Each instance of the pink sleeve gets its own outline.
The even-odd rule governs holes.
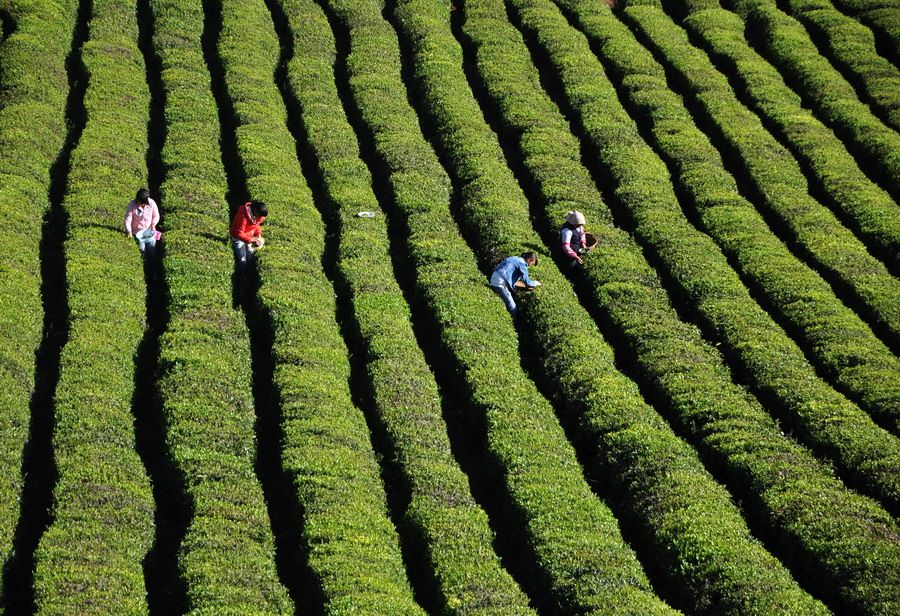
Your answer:
[[[130,234],[131,230],[132,210],[131,204],[130,202],[126,208],[126,212],[124,220],[124,228],[126,233]]]
[[[153,207],[152,213],[151,228],[155,230],[156,226],[159,222],[160,218],[160,214],[159,209],[155,201],[151,199],[150,201]]]
[[[570,229],[564,228],[561,232],[562,248],[565,253],[572,258],[576,258],[577,254],[571,249],[570,244],[571,237],[572,233]]]

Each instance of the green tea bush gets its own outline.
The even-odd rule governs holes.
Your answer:
[[[885,126],[857,96],[853,88],[826,59],[822,57],[799,22],[762,0],[729,0],[724,6],[740,14],[746,23],[745,34],[780,71],[803,99],[804,104],[813,109],[858,156],[862,155],[871,172],[883,180],[887,190],[897,199],[900,194],[900,134]]]
[[[830,282],[837,292],[847,296],[848,303],[869,321],[891,347],[900,349],[900,281],[889,273],[883,263],[874,258],[833,213],[810,197],[808,182],[790,152],[765,130],[758,117],[736,100],[726,78],[712,67],[707,56],[689,44],[686,34],[660,10],[652,6],[631,6],[624,11],[625,20],[660,54],[666,55],[667,63],[676,74],[698,114],[711,125],[710,129],[720,141],[725,152],[740,168],[742,177],[747,180],[759,205],[778,227],[782,227],[789,243]]]
[[[786,0],[785,7],[791,15],[805,25],[813,40],[826,49],[830,60],[863,95],[861,96],[889,126],[900,130],[900,70],[876,51],[874,36],[870,29],[837,10],[830,0]],[[772,5],[777,6],[773,0]]]
[[[185,583],[189,611],[200,613],[240,612],[293,613],[293,607],[276,573],[272,532],[260,482],[254,473],[257,451],[248,335],[242,312],[232,305],[231,282],[233,258],[226,240],[230,212],[225,200],[226,182],[219,147],[220,127],[201,45],[204,22],[203,6],[187,0],[153,0],[154,48],[160,61],[166,120],[166,139],[161,153],[166,175],[160,189],[166,212],[165,254],[163,264],[168,290],[169,325],[160,340],[159,390],[171,457],[183,478],[191,516],[179,554],[179,570]]]
[[[601,235],[600,244],[586,261],[585,272],[591,297],[607,323],[627,345],[648,392],[742,500],[754,519],[764,522],[781,554],[823,595],[879,613],[889,613],[895,606],[884,590],[896,586],[895,564],[900,559],[896,526],[890,515],[871,501],[845,489],[828,468],[782,434],[775,423],[752,398],[734,384],[718,353],[701,339],[696,329],[678,320],[652,270],[629,239],[595,228]],[[558,221],[566,210],[576,206],[592,220],[608,219],[600,198],[580,160],[578,144],[568,132],[568,123],[542,94],[536,70],[518,33],[506,22],[496,0],[467,1],[463,32],[475,51],[480,80],[495,103],[507,134],[516,140],[526,170]],[[595,60],[584,41],[575,45],[570,29],[560,15],[544,6],[528,14],[517,1],[514,9],[525,20],[546,19],[533,29],[556,54],[557,74],[578,75]],[[598,99],[605,76],[588,70],[588,82],[567,89],[573,101],[592,101],[595,107],[612,115],[618,103],[615,97]],[[620,199],[660,200],[643,184],[618,184],[615,195]],[[616,145],[627,143],[637,151],[639,145],[624,128],[616,133]],[[645,155],[637,165],[632,158],[628,167],[638,169],[654,163]]]
[[[391,195],[391,215],[405,238],[416,291],[446,357],[447,370],[455,371],[460,388],[482,415],[489,455],[502,484],[512,517],[504,522],[527,543],[536,590],[547,597],[541,602],[549,611],[563,613],[623,610],[635,613],[672,613],[671,609],[654,596],[640,564],[620,536],[616,520],[588,486],[574,453],[551,407],[521,368],[516,333],[502,304],[486,284],[485,277],[459,233],[450,211],[450,181],[420,130],[415,111],[396,93],[406,91],[401,76],[400,53],[396,34],[382,18],[380,1],[334,0],[327,5],[351,47],[347,62],[349,88],[367,139],[375,148],[377,172],[386,178]]]
[[[871,28],[882,53],[897,65],[900,60],[900,2],[896,0],[834,0],[834,5],[845,13],[851,15],[859,21]]]
[[[403,519],[419,542],[418,549],[437,590],[436,602],[443,613],[491,612],[501,614],[531,614],[527,598],[502,566],[492,546],[493,534],[486,515],[469,493],[468,480],[455,461],[444,422],[438,387],[413,333],[410,310],[394,277],[386,221],[372,188],[372,176],[360,157],[358,141],[344,113],[334,79],[336,45],[324,11],[311,0],[280,0],[291,31],[294,54],[287,66],[288,84],[292,95],[299,104],[303,125],[325,195],[325,217],[339,231],[336,270],[342,298],[351,304],[353,323],[364,354],[368,386],[378,422],[384,429],[410,498]],[[376,212],[373,219],[357,217],[359,211]]]
[[[41,341],[43,311],[41,297],[40,249],[42,222],[49,208],[50,168],[60,151],[66,135],[65,105],[68,88],[65,60],[71,46],[77,7],[74,1],[36,0],[2,4],[15,27],[6,32],[0,52],[0,225],[0,393],[0,567],[11,557],[24,480],[22,476],[22,451],[29,433],[29,402],[34,392],[35,353]]]
[[[666,590],[691,612],[716,609],[723,613],[773,612],[824,613],[824,607],[803,593],[778,562],[754,540],[726,491],[709,476],[692,447],[677,438],[655,411],[642,401],[636,385],[615,369],[614,354],[560,272],[541,268],[542,288],[523,304],[523,333],[541,369],[583,449],[589,453],[595,477],[602,477],[625,506],[629,527],[638,528],[644,544],[635,546],[664,581]],[[529,222],[528,203],[504,160],[497,138],[485,123],[462,70],[462,52],[451,32],[447,5],[437,0],[402,1],[396,10],[396,24],[408,48],[421,105],[458,190],[463,231],[475,249],[484,272],[488,272],[496,259],[520,246],[540,243]]]
[[[590,54],[586,41],[571,31],[555,7],[533,3],[534,10],[523,10],[523,25],[539,39],[562,79],[563,87],[580,97],[571,96],[574,112],[607,172],[639,240],[657,260],[716,343],[722,344],[754,386],[795,430],[798,437],[836,460],[861,485],[896,509],[900,504],[900,450],[895,438],[874,424],[868,416],[818,378],[801,351],[754,301],[711,239],[694,228],[681,212],[666,166],[640,136],[637,127],[618,102],[617,93],[605,76],[603,68]],[[703,138],[677,99],[650,118],[657,137],[663,139],[659,146],[680,167],[678,179],[695,202],[725,202],[721,233],[747,242],[746,231],[753,218],[736,221],[740,197],[730,180],[711,146],[702,151]],[[625,96],[647,108],[660,106],[670,96],[662,69],[622,25],[607,28],[602,35],[610,41],[601,55],[621,73],[628,71],[629,91]],[[763,254],[754,261],[756,279],[771,280],[772,271],[758,272],[768,255]],[[578,59],[578,71],[561,71],[572,58]],[[594,12],[598,22],[604,17],[614,19],[608,9]],[[778,297],[781,289],[762,286],[767,295]],[[760,220],[757,234],[765,238],[769,232]],[[738,261],[743,270],[754,269],[746,259]],[[756,214],[749,203],[743,211]],[[586,83],[594,84],[589,92],[583,88]]]
[[[270,14],[262,0],[227,0],[221,4],[222,32],[217,46],[235,115],[237,149],[251,197],[268,203],[267,244],[258,254],[260,284],[257,300],[273,336],[274,384],[279,400],[283,432],[282,465],[294,484],[303,513],[303,530],[309,565],[319,585],[326,613],[343,613],[354,610],[386,614],[419,614],[403,565],[396,531],[387,514],[386,498],[364,416],[351,400],[347,351],[335,319],[334,288],[322,270],[325,230],[300,169],[295,144],[286,126],[286,111],[273,79],[277,66],[279,49]]]
[[[726,74],[745,102],[762,118],[767,128],[778,136],[828,198],[828,204],[840,214],[843,222],[861,238],[871,252],[885,262],[893,272],[900,271],[900,207],[884,190],[868,180],[841,140],[802,105],[801,99],[786,85],[777,70],[751,48],[744,39],[744,23],[738,16],[715,5],[716,7],[691,9],[681,23]],[[666,1],[666,9],[686,9],[688,3],[683,1]]]
[[[739,194],[736,183],[724,168],[720,155],[695,124],[679,98],[668,88],[663,69],[610,12],[572,0],[565,5],[571,8],[618,84],[633,114],[643,120],[705,231],[712,236],[738,270],[788,328],[794,332],[815,362],[847,393],[867,403],[865,408],[896,431],[900,417],[900,363],[861,320],[841,303],[823,280],[794,257],[772,233],[750,203]],[[703,293],[717,293],[714,302],[728,297],[743,309],[707,317],[710,328],[724,332],[723,337],[761,390],[819,427],[810,430],[826,430],[822,441],[840,444],[846,450],[838,454],[841,459],[856,457],[861,476],[870,474],[861,468],[877,458],[900,460],[895,438],[872,423],[858,408],[815,376],[802,351],[777,329],[763,311],[753,305],[740,280],[730,272],[728,264],[712,250],[699,248],[683,253],[684,260],[700,266],[703,276],[716,282],[700,285]],[[709,63],[684,62],[686,46],[667,46],[667,58],[686,81],[706,84],[698,98],[726,98],[728,93],[711,87],[717,74]],[[636,17],[654,42],[664,37],[677,27],[656,9],[645,9],[657,12],[651,25],[643,16]],[[666,223],[670,228],[656,227],[656,244],[665,241],[665,235],[700,237],[672,207],[677,222]],[[697,292],[692,295],[702,316],[709,313]],[[888,478],[898,474],[886,464],[882,470]],[[723,114],[720,123],[735,122],[735,117]],[[674,203],[674,193],[664,187],[659,190],[669,192],[668,203]],[[665,185],[668,181],[660,170],[655,177]],[[847,422],[843,427],[834,422],[837,416]],[[727,319],[734,323],[730,329],[722,324]],[[600,122],[596,116],[584,122]]]
[[[59,381],[56,392],[53,449],[58,478],[53,490],[53,521],[41,538],[35,556],[35,597],[38,613],[85,614],[102,607],[110,613],[139,613],[147,610],[142,562],[153,541],[153,499],[147,474],[136,451],[132,408],[136,352],[146,329],[146,293],[141,256],[133,241],[125,237],[122,225],[124,209],[138,187],[147,184],[145,159],[149,100],[143,58],[137,47],[135,4],[118,0],[96,0],[92,6],[88,38],[81,53],[88,82],[84,100],[87,122],[71,160],[67,192],[62,203],[68,220],[65,246],[68,304],[70,313],[69,338],[61,352]]]

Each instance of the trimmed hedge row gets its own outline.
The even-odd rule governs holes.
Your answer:
[[[22,453],[29,431],[29,403],[34,391],[35,353],[41,341],[43,322],[41,292],[40,247],[43,219],[49,207],[50,168],[59,153],[66,135],[65,107],[68,88],[65,60],[71,46],[78,3],[71,0],[36,0],[3,5],[15,25],[0,49],[0,213],[0,366],[0,472],[0,569],[5,564],[13,550],[13,537],[20,514],[20,501],[24,480],[22,476]],[[0,580],[0,598],[4,590]]]
[[[655,144],[669,164],[705,232],[711,234],[739,272],[806,346],[813,360],[844,391],[868,404],[864,407],[897,432],[900,418],[900,363],[860,319],[835,298],[829,286],[793,256],[770,231],[751,203],[742,198],[732,177],[725,170],[718,152],[698,129],[679,98],[668,89],[664,70],[607,9],[598,10],[576,1],[564,1],[609,67],[632,111],[646,122]],[[900,483],[893,483],[900,472],[900,444],[849,401],[817,377],[801,351],[753,301],[727,263],[681,215],[664,168],[647,166],[644,182],[659,184],[656,201],[670,210],[653,215],[673,217],[643,230],[641,220],[648,216],[637,214],[638,233],[655,247],[671,243],[673,247],[657,251],[691,299],[709,329],[718,332],[762,393],[799,417],[803,435],[808,429],[810,442],[825,449],[871,483],[895,508],[900,501]],[[638,18],[655,41],[675,27],[660,11],[652,28],[642,16]],[[712,66],[693,64],[688,75],[710,87]],[[587,113],[582,121],[602,139],[602,127],[604,120]],[[871,476],[868,464],[880,459],[882,479]],[[678,64],[683,47],[668,47],[668,58]],[[690,284],[698,271],[701,282]],[[665,235],[674,234],[679,240],[666,240]],[[617,123],[629,123],[621,113]]]
[[[615,356],[559,271],[541,268],[542,290],[523,301],[522,332],[568,420],[575,425],[572,431],[590,454],[595,477],[604,477],[616,498],[625,502],[625,516],[649,545],[638,545],[666,585],[666,591],[689,611],[716,611],[720,613],[826,613],[826,609],[799,589],[786,570],[754,540],[727,492],[710,477],[693,449],[677,437],[653,409],[643,401],[635,384],[615,369]],[[496,135],[487,127],[462,70],[462,53],[450,30],[448,6],[439,0],[412,0],[399,3],[395,20],[408,49],[425,114],[457,186],[463,228],[477,252],[483,271],[488,272],[497,259],[521,246],[541,243],[529,223],[528,203],[504,160]],[[622,234],[605,226],[599,255],[605,254],[612,237]]]
[[[237,612],[293,613],[293,606],[278,578],[274,557],[274,542],[261,486],[253,471],[256,458],[255,414],[252,400],[249,339],[242,311],[232,307],[231,274],[234,266],[230,249],[223,239],[229,212],[225,201],[226,181],[219,150],[219,123],[201,45],[204,22],[203,6],[189,0],[152,0],[155,51],[161,62],[167,132],[161,158],[167,172],[159,192],[167,206],[164,266],[169,293],[169,324],[160,339],[159,388],[171,455],[184,479],[192,515],[179,555],[179,566],[186,588],[189,610],[208,613]]]
[[[139,613],[147,610],[142,562],[153,541],[153,499],[147,474],[136,451],[132,407],[136,351],[146,328],[145,288],[141,256],[133,241],[125,238],[122,227],[123,210],[137,188],[146,184],[145,158],[149,100],[143,58],[137,47],[137,27],[134,3],[117,0],[93,0],[89,31],[82,55],[88,81],[84,102],[87,122],[71,160],[68,189],[62,205],[69,220],[65,245],[70,328],[68,340],[61,352],[60,377],[56,393],[53,450],[59,477],[53,491],[53,519],[36,549],[35,598],[39,613],[85,614],[100,607],[112,613]]]
[[[900,64],[900,3],[896,0],[834,0],[835,6],[845,13],[849,14],[872,30],[881,53],[891,60],[895,65]]]
[[[751,107],[791,150],[793,154],[830,198],[829,205],[841,213],[842,218],[865,243],[870,251],[888,264],[894,272],[900,271],[900,208],[890,196],[867,178],[841,141],[807,109],[803,107],[800,98],[784,82],[780,74],[747,44],[743,36],[744,24],[737,15],[719,8],[718,3],[701,4],[666,0],[665,7],[682,9],[689,14],[680,23],[726,73]]]
[[[380,0],[331,0],[330,12],[351,44],[347,64],[350,92],[378,159],[379,172],[388,180],[392,198],[392,213],[405,236],[417,294],[434,328],[449,368],[457,374],[459,387],[483,416],[488,450],[506,493],[511,520],[532,556],[528,565],[533,571],[536,591],[547,596],[541,603],[552,612],[583,613],[599,610],[627,610],[633,613],[673,613],[654,595],[635,556],[621,538],[616,520],[591,490],[551,407],[521,369],[516,333],[500,300],[489,290],[450,213],[450,181],[420,131],[416,114],[399,93],[404,92],[397,39],[389,24],[382,19]]]
[[[742,16],[746,24],[745,33],[754,44],[784,75],[791,87],[801,95],[804,103],[815,111],[847,144],[850,150],[864,159],[872,175],[881,179],[885,187],[896,199],[900,198],[900,134],[887,127],[873,115],[867,105],[859,101],[855,91],[829,62],[821,56],[801,23],[762,0],[728,0],[724,5]]]
[[[565,19],[554,6],[537,0],[520,4],[523,27],[538,40],[561,76],[563,89],[580,97],[572,105],[587,139],[596,150],[638,238],[691,307],[690,312],[737,363],[740,370],[804,442],[839,462],[861,487],[885,501],[892,510],[900,509],[900,444],[892,435],[875,425],[868,416],[818,378],[801,351],[756,302],[710,238],[696,230],[682,213],[665,164],[642,139],[635,124],[618,102],[617,94],[582,36],[569,29]],[[811,329],[815,309],[802,304],[799,311],[782,298],[794,285],[788,276],[775,281],[768,249],[782,249],[750,204],[742,201],[731,179],[722,168],[718,154],[695,127],[688,113],[668,90],[663,70],[606,7],[595,7],[588,30],[618,80],[629,79],[624,97],[646,114],[656,143],[675,168],[679,183],[699,211],[702,222],[718,237],[730,240],[729,252],[744,275],[752,279],[783,313],[784,318],[796,326]],[[578,62],[580,71],[561,72],[566,62]],[[818,315],[819,328],[828,315]],[[748,247],[751,239],[765,244]],[[755,226],[755,239],[748,231]],[[778,283],[789,285],[786,292]]]
[[[798,261],[771,232],[752,204],[742,197],[733,178],[726,172],[719,154],[695,124],[679,98],[668,89],[664,70],[609,11],[574,0],[559,0],[572,13],[614,75],[634,114],[646,120],[656,145],[668,161],[706,233],[711,235],[743,276],[772,307],[784,323],[801,338],[813,361],[844,392],[895,432],[900,432],[900,362],[856,315],[835,297],[830,287],[817,274]],[[830,427],[838,415],[852,422],[845,427],[854,437],[872,436],[862,447],[872,455],[881,441],[883,452],[900,451],[894,438],[877,428],[843,397],[837,396],[810,372],[804,356],[783,336],[768,336],[758,329],[744,336],[762,343],[769,358],[747,364],[766,366],[768,381],[792,381],[781,385],[780,398],[800,397],[820,411]],[[701,269],[723,286],[729,279],[727,263],[707,256]],[[714,82],[713,66],[694,63],[681,75],[708,85]],[[662,16],[657,23],[662,26],[651,33],[655,41],[676,26]],[[760,312],[742,311],[743,317],[761,328],[767,323]],[[671,47],[667,57],[678,65],[683,47]],[[735,291],[731,297],[748,299],[743,291]],[[743,358],[754,350],[734,352]],[[733,278],[731,286],[736,289],[741,283]]]
[[[810,197],[807,179],[789,151],[764,128],[756,115],[737,101],[727,79],[714,68],[704,52],[691,46],[685,32],[673,24],[663,12],[651,4],[657,0],[642,0],[629,4],[622,17],[660,55],[665,57],[667,66],[675,73],[700,116],[706,121],[726,152],[740,168],[764,213],[783,231],[795,248],[839,293],[848,295],[851,304],[873,327],[891,348],[900,349],[900,281],[889,273],[885,265],[870,255],[858,239],[828,209]]]
[[[300,169],[294,141],[287,128],[284,105],[273,79],[278,61],[279,46],[269,12],[262,0],[227,0],[221,4],[222,32],[218,45],[229,96],[235,109],[237,147],[250,195],[269,204],[270,211],[266,248],[258,253],[260,284],[257,300],[273,331],[274,384],[279,398],[284,436],[282,456],[283,468],[294,483],[303,512],[303,531],[310,567],[318,583],[327,614],[359,610],[388,614],[420,614],[406,577],[396,532],[387,514],[386,498],[364,416],[351,400],[347,351],[335,319],[334,289],[322,270],[325,230]]]
[[[847,490],[824,465],[784,436],[756,401],[734,384],[718,353],[701,339],[696,329],[678,320],[653,272],[633,243],[610,233],[586,261],[585,274],[593,302],[630,351],[650,394],[741,497],[753,519],[766,526],[778,551],[813,588],[833,601],[869,613],[889,613],[897,608],[891,589],[897,588],[900,541],[895,521],[872,501]],[[600,197],[580,161],[578,143],[568,133],[568,123],[541,92],[538,74],[518,33],[504,20],[500,0],[467,0],[463,32],[476,51],[481,81],[497,106],[508,134],[517,140],[524,165],[557,221],[566,210],[576,206],[593,221],[606,218]],[[565,59],[566,72],[582,73],[586,65],[586,43],[581,52]],[[596,77],[581,88],[582,95],[590,95],[600,82]],[[557,226],[548,227],[540,219],[546,237],[555,237]],[[646,197],[639,187],[624,187]],[[629,197],[625,190],[617,190],[619,198]]]
[[[790,14],[806,26],[814,41],[818,40],[826,47],[831,61],[865,97],[884,122],[895,129],[900,129],[900,71],[888,60],[878,55],[872,31],[855,20],[837,11],[830,0],[786,0],[785,4]],[[777,4],[772,0],[771,5]]]
[[[329,225],[340,229],[336,269],[342,299],[352,306],[353,321],[364,355],[372,406],[387,437],[410,497],[403,519],[417,539],[420,556],[437,591],[436,601],[442,613],[465,613],[485,611],[507,614],[532,614],[527,598],[503,567],[492,546],[493,536],[486,514],[470,495],[468,482],[454,458],[443,417],[438,387],[412,331],[410,310],[394,277],[386,224],[372,187],[372,176],[360,157],[357,138],[346,119],[334,80],[335,42],[324,11],[311,0],[280,0],[293,33],[293,56],[287,64],[288,84],[301,109],[302,121],[327,199],[323,204]],[[375,219],[356,217],[358,211],[376,211]]]

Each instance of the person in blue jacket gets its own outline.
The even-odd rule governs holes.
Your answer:
[[[528,251],[518,256],[509,257],[500,262],[493,271],[490,280],[490,286],[503,300],[506,307],[513,316],[517,315],[517,307],[513,295],[513,287],[532,289],[541,285],[539,281],[533,281],[529,276],[529,266],[537,266],[538,256],[535,252]]]

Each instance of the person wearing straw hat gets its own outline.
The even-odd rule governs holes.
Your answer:
[[[490,286],[503,300],[507,309],[514,318],[517,313],[517,307],[513,295],[513,288],[531,289],[541,286],[540,282],[531,280],[529,276],[528,267],[537,265],[538,258],[537,253],[529,251],[517,256],[509,257],[500,262],[493,271],[490,280]]]
[[[566,213],[565,222],[560,231],[562,252],[570,258],[569,267],[575,267],[583,264],[582,255],[588,251],[587,244],[587,239],[584,227],[586,221],[584,215],[578,211],[570,211]]]

